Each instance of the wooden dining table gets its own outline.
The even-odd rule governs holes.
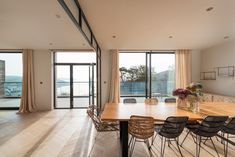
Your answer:
[[[182,109],[178,108],[177,107],[176,103],[164,103],[162,102],[155,105],[150,105],[143,103],[133,103],[129,104],[117,103],[107,103],[105,106],[104,110],[101,115],[101,120],[104,121],[119,121],[120,123],[120,139],[122,151],[122,157],[128,157],[128,122],[130,118],[131,115],[145,116],[149,116],[153,117],[156,121],[164,121],[167,117],[172,116],[187,116],[189,117],[189,121],[198,120],[202,120],[205,116],[210,115],[226,115],[230,117],[231,117],[235,115],[235,103],[217,102],[203,102],[199,104],[199,112],[196,113]]]

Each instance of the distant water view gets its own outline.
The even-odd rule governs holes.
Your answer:
[[[21,97],[22,89],[22,77],[20,76],[6,76],[5,79],[5,81],[1,81],[1,85],[2,89],[1,87],[2,92],[0,93],[4,93],[0,96],[5,97]]]
[[[3,86],[4,91],[4,95],[1,96],[6,97],[21,97],[22,89],[22,77],[20,76],[6,76],[5,81],[6,82],[1,82],[1,86]],[[89,94],[89,82],[75,82],[73,83],[74,89],[74,95],[77,96],[88,96]],[[68,96],[70,93],[70,85],[69,81],[65,80],[59,80],[57,83],[57,95],[60,96]]]
[[[4,96],[7,97],[19,97],[21,96],[22,88],[22,77],[20,76],[6,76],[5,82],[1,82],[1,85],[5,86],[4,87]],[[141,81],[131,81],[127,82],[121,82],[120,87],[121,85],[121,95],[145,95],[145,82]],[[160,73],[158,77],[156,78],[160,78],[160,80],[156,80],[152,82],[153,87],[152,92],[153,90],[153,94],[156,93],[160,93],[166,95],[171,95],[171,93],[174,87],[174,81],[169,80],[165,78],[166,79],[161,79],[164,75],[164,73]],[[74,82],[73,87],[74,85],[74,95],[77,96],[88,96],[89,94],[89,82]],[[57,95],[60,96],[69,96],[70,92],[70,85],[69,81],[65,80],[59,80],[57,83]]]
[[[74,96],[89,96],[89,82],[85,81],[82,81],[78,82],[73,82]],[[57,89],[56,91],[57,96],[69,96],[70,94],[70,82],[69,82],[65,80],[59,80],[61,81],[57,81],[57,87],[56,85]]]

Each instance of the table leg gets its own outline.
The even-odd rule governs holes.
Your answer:
[[[121,121],[120,124],[120,136],[122,153],[122,157],[128,157],[128,121]]]
[[[121,123],[121,121],[119,127],[120,137],[120,143],[122,140],[122,132],[123,128],[122,130],[123,126]]]

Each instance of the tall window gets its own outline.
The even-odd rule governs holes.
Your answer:
[[[22,89],[22,53],[9,53],[0,52],[0,108],[18,108],[20,104],[20,100]]]
[[[175,53],[167,53],[147,52],[143,53],[137,52],[135,53],[131,52],[124,52],[119,54],[120,60],[119,66],[120,74],[120,85],[121,103],[125,97],[132,97],[136,98],[138,102],[143,102],[146,97],[157,97],[160,101],[164,101],[165,97],[172,97],[172,91],[175,86]]]
[[[144,53],[120,53],[119,57],[120,63],[119,62],[120,72],[120,90],[121,100],[126,97],[135,97],[139,102],[143,102],[146,96],[146,54]]]
[[[150,63],[151,61],[151,96],[153,97],[157,97],[162,100],[163,99],[166,97],[170,97],[172,96],[172,92],[175,86],[175,55],[173,54],[156,53],[152,53]]]

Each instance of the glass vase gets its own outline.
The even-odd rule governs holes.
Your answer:
[[[187,108],[187,100],[186,99],[182,99],[178,98],[177,101],[177,107],[180,108]]]

